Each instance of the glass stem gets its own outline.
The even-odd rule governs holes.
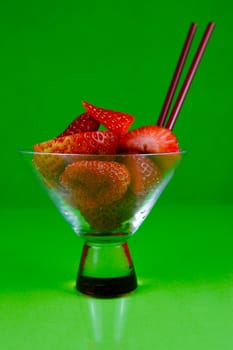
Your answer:
[[[76,286],[79,291],[86,294],[98,297],[112,297],[124,294],[134,290],[137,286],[136,275],[128,245],[126,242],[122,243],[97,243],[89,242],[84,244],[78,274]]]

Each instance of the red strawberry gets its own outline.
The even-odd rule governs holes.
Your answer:
[[[84,132],[66,136],[61,137],[51,140],[43,142],[34,146],[34,150],[37,152],[58,153],[89,154],[115,154],[118,146],[118,138],[113,132],[109,131],[93,131],[89,132]]]
[[[127,151],[143,153],[161,153],[174,152],[178,152],[179,150],[178,142],[175,135],[169,130],[165,128],[156,126],[145,126],[133,130],[124,135],[120,140],[119,148],[124,151]]]
[[[137,195],[142,195],[142,196],[146,195],[159,184],[161,178],[161,174],[160,170],[157,165],[153,163],[150,159],[145,156],[139,155],[132,155],[124,157],[124,163],[129,171],[131,175],[131,180],[130,187],[133,193]]]
[[[33,162],[36,168],[44,179],[44,184],[48,186],[49,187],[57,187],[59,178],[59,177],[64,170],[66,166],[66,161],[62,155],[58,155],[42,153],[43,154],[35,154],[33,160]]]
[[[75,119],[73,121],[58,137],[60,137],[70,135],[81,132],[94,131],[98,130],[99,126],[100,123],[90,115],[86,112],[84,113],[83,113]]]
[[[163,173],[170,170],[174,167],[176,167],[176,166],[181,159],[181,155],[179,153],[171,154],[167,153],[169,154],[164,154],[160,157],[161,156],[157,156],[155,160],[156,164],[158,165],[161,170],[162,174]]]
[[[130,182],[130,175],[125,165],[113,161],[91,160],[81,160],[69,165],[68,165],[63,173],[60,177],[60,182],[66,189],[70,191],[73,203],[76,199],[77,207],[96,207],[102,205],[107,205],[120,199],[126,192]]]
[[[126,133],[133,122],[134,121],[134,117],[128,114],[97,107],[84,101],[83,100],[83,104],[88,113],[107,128],[112,131],[118,135],[123,135]]]
[[[79,208],[81,213],[92,228],[92,233],[94,229],[97,232],[106,233],[110,233],[117,230],[119,232],[125,232],[126,227],[130,227],[133,216],[138,212],[137,198],[133,195],[131,191],[127,191],[125,195],[120,199],[112,203],[105,205],[97,206],[93,208],[85,206]]]

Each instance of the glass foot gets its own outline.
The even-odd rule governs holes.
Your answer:
[[[103,243],[101,244],[85,243],[83,249],[78,275],[76,285],[77,290],[85,294],[97,297],[107,298],[120,296],[120,295],[129,293],[137,288],[137,280],[130,252],[127,243]]]

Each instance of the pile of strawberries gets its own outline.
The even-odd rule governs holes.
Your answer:
[[[104,231],[116,229],[121,226],[122,222],[130,218],[136,209],[135,204],[144,199],[153,187],[157,186],[161,178],[161,167],[151,161],[149,157],[141,156],[145,154],[179,152],[178,140],[171,131],[165,128],[153,125],[145,126],[128,131],[134,121],[134,117],[128,114],[97,107],[87,102],[83,102],[86,112],[77,117],[67,128],[63,133],[53,139],[34,145],[34,163],[47,185],[58,188],[62,188],[68,203],[79,210],[91,226],[97,231]],[[107,130],[99,130],[101,124]],[[99,155],[98,160],[90,155]],[[125,157],[118,157],[119,153],[125,155]],[[70,155],[66,157],[59,154]],[[76,157],[77,154],[84,157]],[[127,158],[127,154],[132,155]]]

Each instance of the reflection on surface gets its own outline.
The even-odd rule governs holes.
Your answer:
[[[80,298],[84,325],[87,349],[104,349],[149,350],[153,349],[160,350],[214,350],[232,350],[233,340],[232,323],[233,305],[232,290],[233,282],[228,279],[224,281],[208,283],[199,282],[195,284],[183,283],[179,281],[165,285],[149,279],[139,279],[140,284],[138,290],[132,294],[118,299],[95,299],[84,297]]]
[[[86,324],[88,331],[88,336],[90,340],[90,344],[102,347],[105,345],[114,345],[119,346],[122,342],[124,338],[126,326],[128,321],[128,317],[130,312],[130,307],[132,300],[130,296],[125,296],[120,298],[110,299],[98,299],[86,297],[83,297],[81,305],[83,314]]]
[[[30,350],[49,350],[53,349],[62,350],[159,350],[232,350],[233,338],[232,326],[233,322],[233,275],[220,281],[188,283],[179,281],[165,284],[152,279],[148,280],[143,278],[137,291],[125,297],[117,299],[95,299],[81,295],[75,291],[75,280],[72,285],[69,283],[59,290],[29,290],[22,292],[1,294],[0,317],[1,330],[0,335],[1,349],[15,349],[17,343],[17,349]],[[10,336],[13,332],[14,336]]]

